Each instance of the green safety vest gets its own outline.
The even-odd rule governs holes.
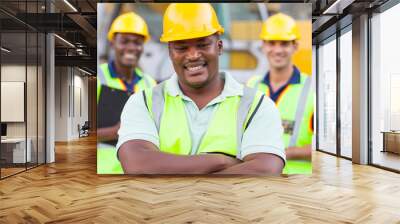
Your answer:
[[[264,96],[261,92],[251,88],[245,87],[243,96],[234,96],[228,97],[218,105],[209,124],[209,126],[196,152],[192,152],[192,143],[186,115],[184,103],[181,96],[172,96],[168,94],[164,87],[164,83],[150,89],[146,89],[143,94],[146,104],[150,114],[154,120],[159,134],[160,146],[161,151],[174,154],[185,155],[192,155],[215,152],[222,153],[239,158],[241,157],[240,150],[241,142],[243,134],[262,101]]]
[[[123,172],[121,165],[117,158],[116,153],[116,148],[112,145],[107,145],[103,144],[100,146],[98,146],[97,155],[97,174],[122,174]],[[101,91],[101,86],[105,85],[111,88],[127,91],[125,86],[121,79],[112,77],[109,68],[108,63],[100,64],[100,68],[97,77],[97,101],[98,103]],[[138,92],[148,88],[154,87],[156,84],[155,80],[148,75],[144,74],[139,68],[136,68],[135,71],[137,75],[141,78],[138,83],[134,87],[134,92]]]
[[[310,121],[314,111],[314,96],[310,90],[311,84],[311,79],[306,75],[302,73],[299,84],[289,84],[279,97],[276,103],[281,116],[283,126],[285,131],[284,134],[284,139],[285,147],[294,146],[301,147],[312,143],[312,138],[313,134],[312,125]],[[247,84],[250,87],[258,87],[259,90],[269,96],[269,89],[267,85],[261,82],[264,77],[256,76],[251,78]]]
[[[302,72],[301,75],[300,84],[289,84],[278,98],[276,104],[280,113],[284,130],[283,139],[286,147],[294,146],[301,147],[307,145],[312,144],[313,131],[312,128],[312,118],[314,110],[314,94],[310,91],[311,87],[311,78]],[[291,174],[304,173],[311,173],[312,168],[310,162],[288,160],[283,173]],[[254,76],[246,83],[250,87],[256,87],[268,96],[270,91],[268,86],[262,82],[263,78],[262,76]]]
[[[111,76],[111,74],[108,63],[100,64],[100,68],[97,77],[97,101],[98,103],[101,91],[101,85],[105,85],[111,88],[127,91],[126,87],[121,79],[117,78]],[[144,74],[139,68],[135,68],[135,71],[137,75],[142,78],[138,81],[138,82],[134,87],[134,92],[138,92],[147,88],[150,88],[155,86],[156,84],[155,80],[148,75]]]

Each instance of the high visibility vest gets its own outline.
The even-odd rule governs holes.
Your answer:
[[[310,77],[303,73],[301,73],[300,84],[289,84],[281,94],[276,102],[276,105],[280,113],[284,130],[284,139],[285,147],[294,146],[301,147],[307,145],[312,144],[313,129],[312,126],[312,118],[314,110],[314,95],[311,90],[311,81]],[[250,87],[257,87],[262,92],[269,96],[270,92],[269,88],[266,84],[262,82],[263,78],[262,76],[254,76],[248,81],[247,85]]]
[[[108,87],[120,90],[127,91],[126,87],[122,80],[121,79],[112,77],[109,67],[108,63],[105,63],[100,65],[99,74],[98,72],[97,79],[97,102],[99,102],[99,99],[101,91],[101,86],[104,85],[108,86]],[[135,68],[136,73],[141,79],[135,84],[134,88],[134,92],[137,92],[145,89],[146,88],[150,88],[156,85],[156,84],[155,80],[148,75],[144,74],[139,68]]]
[[[117,159],[115,146],[107,144],[98,144],[97,156],[98,174],[122,174],[123,172],[121,165],[118,159]],[[109,63],[103,63],[100,67],[97,77],[97,101],[98,103],[101,91],[101,86],[105,85],[111,88],[127,91],[125,84],[123,83],[121,79],[112,77],[108,64]],[[155,87],[156,83],[150,76],[145,74],[138,68],[136,68],[135,71],[137,75],[142,78],[134,85],[134,92],[138,92],[147,88]]]
[[[240,150],[242,137],[253,116],[256,112],[264,97],[264,94],[257,90],[245,87],[243,96],[235,96],[227,97],[223,102],[219,103],[211,119],[207,130],[196,152],[192,152],[192,142],[185,110],[185,106],[181,96],[172,96],[168,94],[164,87],[164,82],[151,89],[146,89],[143,94],[149,113],[154,120],[159,134],[160,150],[163,152],[182,155],[192,155],[216,152],[226,154],[234,157],[241,158]]]

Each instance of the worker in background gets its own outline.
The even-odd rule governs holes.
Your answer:
[[[311,173],[311,158],[312,152],[311,148],[313,132],[314,95],[311,90],[311,80],[310,76],[301,72],[292,62],[292,57],[298,48],[298,40],[300,36],[298,28],[294,19],[282,13],[279,13],[270,17],[263,23],[260,37],[262,41],[262,49],[267,58],[271,69],[262,76],[256,76],[251,78],[247,83],[249,87],[256,87],[271,98],[275,103],[279,109],[284,129],[284,140],[288,162],[285,168],[284,172],[288,174],[297,173]],[[295,161],[303,161],[306,163],[297,163]],[[303,60],[311,60],[311,58],[307,58]]]
[[[115,55],[114,59],[107,63],[101,64],[98,69],[97,84],[97,101],[98,105],[97,128],[97,138],[99,143],[97,147],[97,172],[100,174],[116,174],[123,173],[120,162],[116,158],[116,152],[115,147],[118,137],[118,131],[120,124],[120,118],[123,107],[131,94],[156,85],[156,83],[150,76],[145,74],[139,69],[138,64],[141,55],[143,51],[144,43],[150,39],[148,28],[144,20],[137,14],[130,12],[119,16],[114,20],[108,33],[108,39]]]
[[[117,147],[119,159],[126,174],[203,174],[210,173],[233,174],[280,174],[285,163],[285,157],[282,137],[283,131],[277,108],[271,100],[259,91],[243,86],[227,73],[219,71],[219,58],[223,50],[223,43],[219,36],[225,31],[219,23],[215,11],[209,3],[173,3],[168,6],[163,17],[163,33],[159,41],[168,43],[169,55],[176,73],[171,78],[151,89],[133,95],[125,105],[121,118],[121,125]]]
[[[133,12],[131,12],[119,16],[113,21],[108,34],[108,39],[115,54],[115,59],[107,63],[101,64],[99,70],[97,78],[97,100],[99,103],[103,85],[113,89],[125,91],[131,94],[156,85],[156,83],[150,76],[143,73],[138,67],[138,63],[143,50],[144,43],[151,38],[150,37],[146,23],[141,17]],[[108,127],[102,127],[97,129],[97,136],[99,141],[104,141],[115,142],[114,145],[116,144],[118,128],[121,123],[117,122],[113,125]],[[102,108],[97,109],[102,110]]]

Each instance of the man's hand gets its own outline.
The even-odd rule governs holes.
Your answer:
[[[212,155],[219,155],[224,164],[224,168],[222,169],[226,169],[235,165],[242,163],[242,161],[234,157],[228,156],[223,154],[217,153],[212,153]]]
[[[109,127],[99,128],[97,130],[97,137],[99,141],[103,141],[116,140],[118,137],[118,131],[120,127],[120,122],[118,122],[118,123],[114,125]]]
[[[153,143],[143,140],[131,140],[124,143],[119,149],[118,156],[125,174],[208,174],[222,170],[238,164],[240,160],[221,154],[208,154],[188,156],[184,155],[178,155],[161,152]]]
[[[286,148],[286,158],[289,160],[304,160],[311,161],[312,153],[311,145],[305,145],[307,146],[299,147],[290,147]]]
[[[278,156],[273,154],[265,153],[255,153],[253,154],[247,155],[242,163],[235,165],[221,171],[214,173],[217,174],[240,174],[261,175],[280,175],[284,166],[284,161]]]

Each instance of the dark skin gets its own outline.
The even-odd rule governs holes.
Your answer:
[[[150,142],[143,140],[130,140],[123,144],[118,151],[118,156],[125,174],[207,174],[220,171],[239,163],[236,159],[220,154],[208,154],[188,156],[184,155],[178,155],[161,152],[155,145]]]
[[[140,35],[128,33],[117,33],[111,42],[111,46],[114,50],[115,54],[114,66],[119,78],[123,80],[128,83],[131,83],[134,79],[134,72],[143,51],[144,37]],[[118,138],[118,132],[120,125],[120,121],[114,125],[109,127],[105,127],[97,129],[97,135],[99,140],[103,141],[114,140]]]
[[[216,34],[203,38],[188,40],[169,42],[169,54],[171,59],[179,81],[179,85],[183,93],[194,101],[200,110],[223,91],[224,80],[220,77],[218,67],[219,69],[218,57],[222,54],[223,44]]]
[[[156,146],[149,142],[141,140],[131,140],[123,144],[119,150],[119,158],[125,173],[134,174],[207,174],[211,173],[224,174],[273,174],[277,175],[281,174],[284,164],[280,157],[272,154],[264,153],[257,153],[246,156],[242,161],[235,158],[220,154],[208,154],[188,156],[184,155],[177,155],[161,152]],[[218,59],[222,52],[224,45],[217,34],[206,37],[186,40],[174,41],[168,44],[170,57],[177,75],[180,87],[183,93],[194,101],[200,110],[221,93],[224,86],[224,80],[219,76]]]

